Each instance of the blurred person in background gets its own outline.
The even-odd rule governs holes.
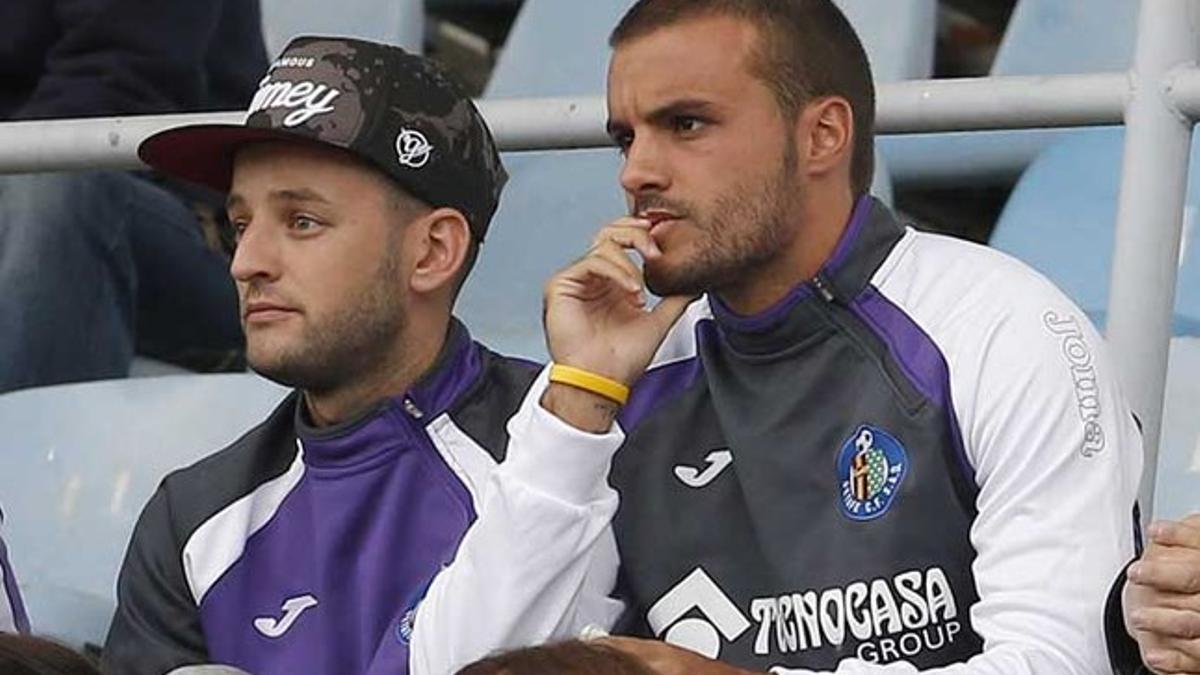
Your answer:
[[[239,360],[242,341],[238,323],[236,294],[227,274],[228,258],[219,241],[213,215],[222,212],[220,195],[161,181],[146,172],[89,171],[0,176],[0,392],[25,387],[127,375],[134,352],[195,367],[219,369]],[[0,5],[0,120],[32,120],[227,110],[245,107],[266,64],[258,0],[206,0],[199,2],[124,0],[4,0]]]
[[[34,636],[5,634],[0,633],[0,672],[4,675],[99,675],[99,670],[88,658],[64,646],[50,640]]]
[[[489,657],[476,662],[458,671],[457,675],[654,675],[652,671],[634,657],[600,643],[573,640],[555,644],[514,650]]]

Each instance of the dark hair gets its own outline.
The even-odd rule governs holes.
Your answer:
[[[793,119],[806,104],[819,97],[836,96],[847,99],[853,112],[855,141],[851,165],[851,187],[856,195],[868,192],[874,172],[874,136],[875,94],[869,63],[864,49],[851,24],[831,0],[638,0],[623,17],[610,36],[609,45],[615,48],[627,41],[688,20],[715,15],[724,15],[747,21],[757,28],[761,42],[751,64],[752,71],[770,87],[783,113]]]
[[[551,645],[521,649],[504,653],[478,661],[458,671],[457,675],[654,675],[651,670],[634,657],[613,648],[599,644],[583,642],[575,640]]]
[[[7,675],[99,675],[100,671],[86,657],[50,640],[26,635],[0,633],[0,673]]]

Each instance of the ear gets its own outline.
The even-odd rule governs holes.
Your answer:
[[[450,208],[437,208],[413,223],[412,231],[421,240],[411,249],[417,254],[413,264],[409,282],[412,291],[421,294],[437,293],[442,290],[452,290],[466,259],[472,236],[466,218],[458,210]]]
[[[816,98],[805,107],[798,122],[797,141],[801,155],[806,161],[802,163],[810,175],[825,175],[843,168],[848,175],[851,166],[854,142],[854,120],[852,107],[846,99],[835,96]]]

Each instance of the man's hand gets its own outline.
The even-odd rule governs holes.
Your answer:
[[[554,362],[593,372],[629,385],[641,376],[671,327],[685,310],[691,299],[684,297],[665,298],[652,309],[647,309],[642,269],[630,259],[628,252],[635,251],[648,261],[663,255],[649,233],[650,223],[643,219],[628,217],[617,220],[599,232],[587,254],[557,274],[546,284],[544,298],[544,317],[548,349]],[[552,384],[542,401],[545,407],[569,423],[589,431],[605,431],[609,426],[619,406],[594,394],[567,386]]]
[[[746,671],[718,661],[711,660],[692,652],[661,641],[619,637],[599,639],[599,643],[628,654],[642,662],[645,666],[658,675],[749,675],[752,671]]]
[[[1149,528],[1150,542],[1140,561],[1130,567],[1123,597],[1126,627],[1137,641],[1145,664],[1161,675],[1200,673],[1200,515],[1193,515],[1179,522],[1156,522]]]

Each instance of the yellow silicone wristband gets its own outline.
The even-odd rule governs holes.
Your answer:
[[[596,394],[622,405],[628,401],[630,393],[629,387],[622,383],[604,376],[584,370],[560,364],[553,364],[550,370],[549,381],[572,386]]]

